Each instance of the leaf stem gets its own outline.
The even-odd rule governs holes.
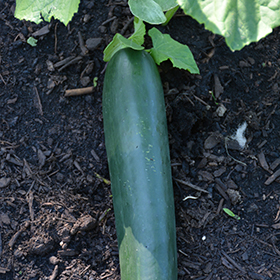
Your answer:
[[[173,8],[169,10],[165,13],[166,20],[162,25],[162,26],[166,26],[177,11],[179,9],[179,5],[178,5]]]

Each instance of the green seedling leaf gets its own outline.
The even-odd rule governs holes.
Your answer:
[[[178,4],[176,0],[154,0],[162,9],[163,11],[167,11],[177,6]]]
[[[110,185],[111,183],[111,181],[105,178],[98,174],[99,173],[94,172],[95,176],[103,181],[105,184]]]
[[[100,216],[99,218],[99,222],[101,222],[105,217],[108,213],[110,210],[111,212],[111,208],[109,208],[103,212]]]
[[[232,212],[231,210],[227,208],[223,208],[223,210],[226,214],[235,219],[240,220],[240,217]]]
[[[38,40],[32,37],[29,37],[27,41],[27,43],[33,47],[37,46],[37,42]]]
[[[131,11],[133,15],[141,19],[142,20],[151,24],[160,24],[166,22],[166,18],[163,11],[167,11],[177,6],[178,5],[176,1],[177,0],[129,0],[128,3]]]
[[[205,25],[205,28],[217,34],[224,36],[227,44],[232,51],[242,49],[244,46],[257,41],[271,33],[273,28],[280,25],[280,0],[276,0],[272,1],[268,0],[258,0],[242,1],[230,0],[226,1],[222,0],[177,0],[178,4],[181,6],[185,13],[191,16],[199,22]]]
[[[32,21],[38,24],[43,20],[50,22],[52,17],[58,19],[66,25],[67,25],[72,18],[74,14],[78,11],[78,7],[81,0],[71,0],[67,1],[57,0],[16,0],[15,17],[21,20],[25,19],[26,20]]]
[[[97,85],[98,77],[94,77],[93,82],[93,86],[96,87]]]
[[[113,38],[113,39],[104,50],[104,55],[103,59],[106,63],[107,62],[111,59],[116,52],[122,49],[127,48],[131,48],[137,50],[143,50],[144,48],[145,47],[141,46],[144,42],[144,37],[146,32],[145,25],[142,20],[141,20],[136,17],[135,16],[134,23],[135,32],[127,39],[120,34],[118,32]]]
[[[214,94],[213,91],[209,91],[209,92],[211,95],[213,99],[215,104],[218,105],[220,104],[218,103]]]
[[[174,67],[187,70],[193,74],[199,74],[199,70],[192,54],[188,46],[182,44],[174,40],[167,34],[162,34],[157,28],[151,28],[148,33],[152,39],[153,43],[153,48],[149,51],[155,61],[159,65],[163,61],[170,59]]]
[[[155,2],[156,1],[150,0],[129,0],[128,3],[131,11],[133,15],[141,19],[142,20],[151,24],[160,24],[166,21],[166,18],[160,5]]]
[[[129,38],[130,40],[139,45],[142,45],[144,42],[144,37],[146,33],[145,23],[144,25],[143,21],[136,17],[134,17],[134,32]]]

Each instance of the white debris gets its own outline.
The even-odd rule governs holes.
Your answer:
[[[247,123],[246,121],[241,125],[239,126],[236,132],[233,136],[231,136],[232,139],[237,141],[239,145],[242,149],[244,149],[247,141],[246,137],[244,135],[245,132],[247,127]]]
[[[223,117],[227,109],[226,108],[223,104],[219,104],[221,105],[217,108],[216,112],[219,117]]]

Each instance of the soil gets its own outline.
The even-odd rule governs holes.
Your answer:
[[[78,12],[67,27],[54,19],[51,24],[44,22],[38,25],[13,18],[15,2],[0,0],[0,234],[0,279],[120,279],[117,242],[102,123],[102,86],[106,64],[103,60],[103,51],[116,32],[121,32],[127,36],[133,32],[132,16],[125,1],[82,1]],[[175,39],[189,46],[200,69],[200,75],[191,75],[185,70],[174,69],[169,62],[162,63],[159,69],[164,86],[170,142],[176,213],[179,279],[229,280],[248,279],[280,279],[280,205],[279,168],[280,158],[279,133],[280,129],[279,70],[280,63],[279,54],[280,29],[276,28],[271,34],[257,43],[252,43],[241,51],[231,52],[221,36],[214,35],[191,18],[183,15],[180,10],[167,27],[159,27],[162,32],[169,33]],[[97,84],[90,93],[76,96],[65,97],[66,90],[91,87],[94,79]],[[245,121],[247,125],[245,134],[246,144],[243,150],[235,139],[236,131],[241,136],[240,127]],[[32,35],[38,39],[37,47],[31,47],[25,40]],[[222,208],[230,209],[236,216],[230,217]],[[70,65],[65,62],[69,57]]]

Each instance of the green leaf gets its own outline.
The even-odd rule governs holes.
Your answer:
[[[197,74],[199,73],[199,70],[191,52],[188,46],[182,44],[174,40],[167,34],[162,34],[157,28],[152,28],[148,33],[152,39],[153,43],[153,47],[150,51],[151,54],[156,63],[159,64],[163,61],[170,59],[173,64],[173,66],[182,69],[188,70],[190,73]]]
[[[27,43],[33,47],[37,46],[37,42],[38,40],[32,37],[29,37],[27,41]]]
[[[154,0],[162,9],[164,11],[170,10],[171,9],[178,5],[176,1],[177,0]],[[136,1],[138,0],[133,0]]]
[[[166,21],[166,18],[164,14],[162,9],[159,4],[152,0],[129,0],[128,3],[131,11],[133,15],[141,19],[142,20],[151,24],[160,24]]]
[[[50,22],[52,17],[58,19],[66,25],[67,25],[72,18],[74,14],[78,11],[78,7],[81,0],[70,0],[66,1],[60,0],[16,0],[15,18],[16,17],[21,20],[25,19],[26,20],[32,21],[38,24],[43,20]]]
[[[117,33],[114,37],[112,41],[108,45],[105,49],[104,51],[104,55],[103,60],[106,62],[108,62],[113,56],[116,52],[122,49],[127,48],[131,48],[137,50],[142,50],[145,48],[140,45],[137,44],[131,40],[128,39],[122,36],[121,34]]]
[[[144,37],[146,33],[145,23],[144,25],[143,21],[136,17],[134,17],[134,33],[128,38],[131,40],[135,43],[139,45],[142,45],[144,42]]]
[[[240,50],[246,45],[259,40],[272,32],[272,29],[280,25],[280,0],[252,0],[248,1],[226,0],[177,0],[178,4],[181,6],[185,13],[191,16],[199,22],[205,25],[205,28],[217,34],[224,36],[227,44],[231,50]]]
[[[140,18],[135,17],[134,20],[134,32],[128,39],[124,37],[120,34],[119,33],[115,34],[114,38],[113,39],[104,50],[104,56],[103,60],[107,62],[112,58],[115,53],[121,49],[127,48],[128,47],[137,50],[141,50],[145,48],[141,46],[144,42],[144,37],[146,33],[146,30],[145,25],[142,20],[138,19]]]
[[[223,208],[223,211],[228,215],[231,217],[236,218],[234,219],[240,220],[240,217],[232,212],[231,210],[227,208]]]
[[[98,77],[94,77],[93,82],[93,87],[96,87],[97,85]]]

